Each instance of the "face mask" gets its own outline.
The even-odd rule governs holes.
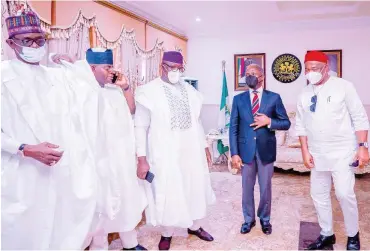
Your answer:
[[[18,55],[25,61],[29,63],[36,63],[40,62],[46,53],[46,50],[45,45],[38,48],[34,48],[21,46],[22,50],[23,51],[19,52],[17,50]]]
[[[256,89],[255,88],[258,84],[258,78],[256,76],[250,75],[248,76],[245,77],[245,78],[247,86],[252,89]]]
[[[305,75],[307,79],[310,83],[314,85],[320,82],[323,77],[322,73],[320,72],[311,72],[313,71],[310,72]]]
[[[174,71],[172,71],[168,72],[168,80],[171,82],[169,83],[175,84],[179,82],[180,78],[180,71],[178,70]]]

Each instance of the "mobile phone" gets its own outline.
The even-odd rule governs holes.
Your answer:
[[[359,160],[357,160],[351,164],[349,165],[352,167],[358,167],[359,165]]]
[[[112,80],[113,85],[116,81],[118,77],[118,74],[116,73],[114,73]]]
[[[153,183],[152,182],[155,176],[154,175],[154,174],[149,171],[148,171],[146,175],[145,180],[147,180],[149,183]]]

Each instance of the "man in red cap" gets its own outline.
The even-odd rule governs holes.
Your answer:
[[[200,113],[202,106],[201,94],[190,85],[182,81],[180,77],[184,70],[182,53],[170,51],[163,54],[161,77],[137,88],[135,97],[136,101],[135,128],[138,162],[138,168],[137,173],[139,178],[144,179],[149,175],[154,178],[149,180],[151,183],[145,181],[149,205],[146,211],[146,219],[148,224],[163,226],[162,236],[159,245],[159,250],[169,250],[175,227],[188,228],[188,234],[196,236],[205,241],[213,241],[213,237],[202,228],[200,220],[206,216],[208,205],[215,201],[215,196],[211,186],[209,171],[210,157],[203,129],[200,120]]]
[[[354,190],[355,178],[353,169],[357,166],[362,167],[367,164],[369,157],[367,136],[369,128],[368,117],[360,99],[352,83],[343,79],[329,75],[328,57],[323,52],[313,51],[307,53],[305,57],[305,71],[306,77],[310,84],[305,87],[298,100],[297,107],[296,128],[301,144],[302,155],[305,166],[311,170],[311,194],[318,216],[321,232],[317,240],[306,248],[310,250],[323,249],[329,245],[335,244],[336,240],[333,230],[332,211],[330,193],[333,180],[337,198],[340,203],[343,212],[346,230],[348,237],[347,250],[360,250],[360,245],[357,202]]]

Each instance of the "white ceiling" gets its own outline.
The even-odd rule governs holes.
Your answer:
[[[210,36],[238,34],[242,32],[253,32],[279,30],[284,30],[297,25],[304,28],[305,23],[314,21],[318,25],[328,23],[335,26],[337,20],[348,19],[347,24],[355,20],[363,19],[370,20],[370,2],[362,1],[149,1],[122,1],[112,0],[111,2],[131,11],[147,19],[188,37],[205,36]],[[198,16],[202,21],[196,22]]]

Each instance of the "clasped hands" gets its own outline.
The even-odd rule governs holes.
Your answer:
[[[267,116],[264,114],[260,113],[256,113],[256,116],[254,118],[254,123],[250,124],[251,127],[254,127],[254,130],[256,130],[262,127],[267,126],[271,124],[271,119]]]

